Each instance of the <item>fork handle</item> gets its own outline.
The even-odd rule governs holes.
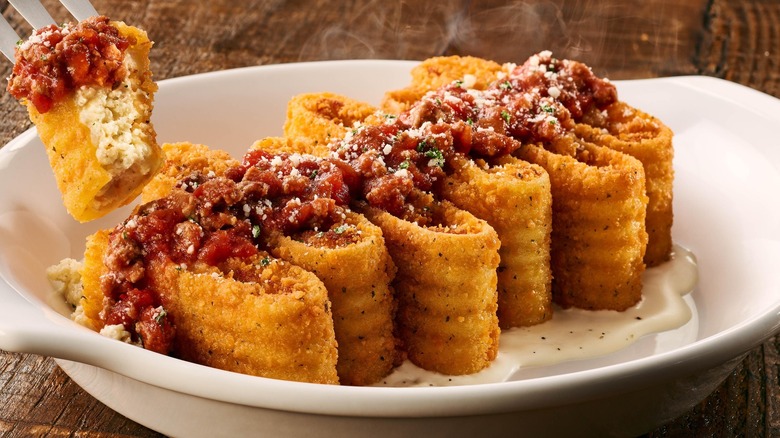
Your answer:
[[[27,0],[8,0],[11,4],[25,19],[35,29],[47,26],[55,23],[55,21],[52,17],[41,4],[40,2]]]
[[[0,18],[0,52],[13,63],[14,61],[16,43],[19,41],[19,37],[14,30],[6,20]]]
[[[60,2],[78,21],[82,21],[88,18],[99,15],[94,7],[89,0],[60,0]]]

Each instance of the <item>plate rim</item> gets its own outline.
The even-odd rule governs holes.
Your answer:
[[[774,305],[751,318],[718,333],[674,350],[613,365],[563,374],[514,381],[466,386],[423,388],[350,387],[292,382],[249,376],[208,368],[208,372],[222,377],[204,388],[191,389],[182,379],[151,378],[118,366],[105,369],[155,386],[206,398],[252,406],[299,412],[333,415],[368,416],[442,416],[500,412],[531,407],[528,399],[534,399],[533,393],[541,397],[534,400],[533,409],[556,404],[543,394],[552,390],[593,394],[592,389],[617,378],[627,379],[641,371],[642,379],[648,385],[668,377],[669,361],[674,362],[674,369],[692,373],[724,362],[748,351],[780,330],[780,297]],[[160,90],[193,80],[207,80],[234,75],[254,74],[272,69],[333,67],[345,68],[357,65],[372,65],[376,67],[388,64],[408,66],[416,65],[419,61],[375,60],[334,60],[249,66],[159,80]],[[759,91],[722,79],[704,76],[679,76],[675,77],[614,81],[619,87],[622,82],[669,83],[700,92],[707,92],[719,99],[734,102],[734,96],[746,96],[780,108],[780,100]],[[308,400],[289,400],[282,402],[276,397],[241,397],[223,393],[215,396],[213,384],[231,380],[233,386],[255,386],[272,394],[282,391],[309,391]],[[16,148],[28,145],[36,136],[34,126],[14,138],[0,150],[0,157]],[[14,328],[7,328],[0,320],[0,342],[4,347],[16,343],[24,344],[24,339],[14,339]],[[15,293],[26,299],[3,278],[0,294]],[[750,325],[752,332],[761,331],[765,336],[745,339],[744,327]],[[52,331],[61,328],[62,323],[55,316],[44,331]],[[350,404],[322,403],[335,397],[351,398]],[[388,408],[387,403],[408,404],[410,396],[415,398],[414,406]],[[135,348],[104,339],[115,345],[108,348],[121,355],[123,347]],[[605,396],[623,389],[615,388],[597,391],[598,396]],[[65,338],[83,340],[85,334],[96,339],[93,332]],[[491,391],[492,402],[484,403],[485,390]],[[464,403],[464,398],[485,404],[475,410],[475,403]],[[107,347],[109,343],[89,341],[88,345]],[[207,368],[203,366],[180,361],[188,368]],[[59,351],[59,356],[69,361],[68,352]],[[95,358],[83,357],[92,366]],[[726,95],[718,95],[714,90],[727,91]],[[31,349],[41,349],[40,345],[30,345]],[[17,338],[30,333],[17,332]],[[200,376],[197,371],[186,376]],[[574,402],[579,396],[573,396],[569,401]],[[580,399],[589,398],[581,393]],[[717,343],[718,349],[710,348]],[[60,315],[63,320],[71,321]]]

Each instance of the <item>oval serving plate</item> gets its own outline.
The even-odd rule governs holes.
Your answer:
[[[696,253],[700,282],[687,298],[697,317],[680,329],[644,337],[630,347],[607,356],[534,369],[530,374],[517,373],[506,382],[448,387],[380,388],[341,387],[280,381],[225,372],[166,357],[102,337],[69,321],[63,299],[53,296],[43,271],[64,257],[81,258],[87,234],[114,225],[128,215],[128,208],[86,225],[73,221],[63,209],[43,149],[32,129],[0,149],[0,297],[0,349],[54,356],[62,368],[91,394],[127,417],[167,434],[181,436],[228,436],[246,432],[293,436],[314,430],[326,437],[371,430],[374,435],[424,434],[436,436],[500,434],[514,429],[529,434],[638,434],[673,418],[707,396],[736,365],[743,354],[780,330],[780,270],[773,265],[780,255],[780,143],[770,128],[780,124],[780,101],[747,88],[713,78],[685,77],[617,82],[620,99],[659,117],[675,131],[675,241]],[[301,92],[331,91],[377,104],[384,91],[405,86],[413,61],[335,61],[244,68],[161,81],[153,119],[161,142],[190,141],[224,149],[239,157],[256,138],[281,134],[288,99]]]

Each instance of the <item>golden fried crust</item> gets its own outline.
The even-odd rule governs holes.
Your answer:
[[[196,266],[185,269],[162,258],[153,260],[147,267],[146,276],[149,288],[159,292],[162,304],[177,326],[173,353],[182,359],[217,368],[258,376],[316,383],[338,384],[336,369],[337,352],[329,301],[325,287],[314,275],[288,263],[273,260],[269,263],[260,263],[261,256],[252,260],[230,260],[220,267]],[[102,302],[101,289],[95,286],[106,271],[101,258],[108,245],[108,232],[102,231],[90,237],[82,273],[85,295],[82,304],[88,317],[99,319],[99,311],[93,303]]]
[[[112,22],[123,36],[134,38],[136,43],[127,49],[125,56],[135,60],[136,70],[130,72],[130,79],[141,91],[135,95],[133,104],[144,117],[133,125],[133,131],[149,149],[149,154],[123,172],[118,173],[100,164],[97,157],[97,145],[93,143],[94,136],[89,126],[84,125],[80,119],[81,109],[75,92],[54,105],[51,110],[43,114],[39,113],[29,101],[24,102],[27,107],[30,118],[36,126],[40,137],[46,148],[47,154],[66,208],[75,219],[84,222],[98,218],[133,200],[162,164],[163,155],[156,141],[156,135],[150,121],[152,107],[152,95],[158,89],[150,75],[148,54],[152,44],[145,32],[120,22]],[[128,151],[130,155],[136,152]]]
[[[338,384],[336,369],[337,352],[329,301],[325,287],[314,275],[288,263],[274,261],[264,268],[259,268],[259,261],[233,260],[223,267],[224,275],[214,268],[204,268],[202,272],[178,271],[169,263],[150,266],[151,286],[160,291],[163,305],[175,319],[176,325],[175,353],[186,360],[226,370],[265,377],[315,383]],[[235,276],[257,276],[249,281],[238,281]]]
[[[30,118],[36,126],[39,136],[46,147],[47,154],[66,208],[73,217],[81,221],[87,221],[99,217],[101,212],[91,207],[92,202],[111,179],[111,174],[95,159],[96,147],[92,144],[90,129],[79,121],[78,109],[73,99],[64,99],[45,114],[39,114],[32,104],[27,105]]]
[[[376,112],[376,108],[368,104],[350,99],[331,93],[324,92],[320,93],[301,94],[292,98],[288,104],[287,117],[284,127],[284,136],[290,139],[299,153],[307,153],[318,156],[328,156],[330,151],[328,145],[332,139],[342,138],[355,122],[363,122]]]
[[[501,265],[498,272],[499,296],[499,317],[502,327],[526,326],[540,323],[552,318],[550,259],[551,198],[548,178],[542,168],[508,157],[495,169],[486,172],[465,158],[453,165],[455,173],[448,178],[443,193],[444,197],[493,226],[501,239]],[[427,67],[415,69],[416,77],[430,76],[426,84],[439,81],[450,82],[439,75],[451,73],[446,69],[433,69],[438,62],[444,62],[449,67],[465,69],[477,58],[438,58],[422,63]],[[360,105],[348,97],[328,93],[328,99],[333,102],[338,101],[340,106],[351,107]],[[331,116],[326,111],[309,115],[326,125]],[[488,76],[488,72],[501,67],[487,61],[479,77]],[[306,120],[287,120],[288,132],[303,132],[293,128]],[[334,120],[329,124],[333,128],[328,135],[343,135],[345,131],[334,133],[342,126]],[[308,131],[304,135],[319,135],[314,141],[321,142],[326,136]]]
[[[422,368],[446,374],[457,375],[474,373],[488,366],[496,356],[500,331],[496,315],[498,251],[500,243],[494,230],[485,222],[443,200],[441,204],[431,203],[434,216],[441,225],[434,227],[421,227],[414,223],[402,220],[381,210],[364,206],[360,211],[381,228],[391,255],[398,268],[395,285],[398,308],[397,323],[400,337],[411,361]]]
[[[270,243],[272,255],[302,267],[318,276],[323,282],[328,290],[332,306],[334,325],[339,353],[337,368],[341,384],[352,385],[367,385],[375,383],[390,373],[402,360],[394,330],[395,302],[390,284],[395,276],[396,269],[385,245],[381,230],[357,213],[349,212],[345,220],[355,231],[350,230],[358,240],[354,243],[333,248],[321,247],[285,236],[275,236]]]
[[[81,270],[81,276],[83,287],[82,297],[80,303],[83,309],[84,315],[90,322],[90,326],[99,331],[104,327],[104,323],[100,316],[104,306],[104,298],[101,285],[101,276],[107,272],[103,262],[103,255],[108,244],[108,231],[102,230],[92,235],[87,238],[83,264]]]
[[[517,151],[519,157],[542,166],[550,176],[553,201],[553,217],[551,262],[553,273],[553,297],[555,302],[564,307],[572,306],[593,310],[605,309],[623,310],[634,305],[641,299],[643,262],[647,241],[645,222],[647,200],[643,167],[639,161],[630,156],[607,148],[581,142],[568,138],[569,142],[578,146],[576,156],[555,153],[537,145],[526,145]],[[570,149],[568,144],[550,147],[561,151]]]
[[[250,150],[255,150],[259,149],[264,150],[270,153],[278,154],[285,153],[307,153],[307,151],[301,149],[301,145],[286,137],[267,137],[256,141],[250,146]]]
[[[498,275],[498,318],[502,328],[534,325],[549,320],[553,315],[551,290],[550,241],[552,222],[552,200],[549,175],[540,167],[512,157],[505,157],[490,166],[483,162],[484,168],[469,160],[459,159],[453,163],[455,170],[446,180],[442,195],[459,207],[486,221],[494,228],[501,242]]]
[[[351,385],[369,385],[387,375],[401,360],[393,330],[395,306],[390,285],[396,270],[384,245],[380,230],[361,216],[350,212],[347,220],[361,230],[360,240],[355,244],[337,248],[317,247],[280,235],[272,236],[268,243],[275,256],[315,273],[325,284],[331,298],[339,356],[337,367],[340,383]],[[225,152],[189,143],[163,144],[166,155],[166,163],[162,170],[144,190],[144,200],[149,201],[167,195],[179,177],[194,171],[223,175],[226,169],[238,163]],[[272,153],[297,152],[286,138],[270,137],[255,142],[250,149],[262,149]]]
[[[411,70],[412,81],[409,87],[403,89],[386,92],[380,105],[383,111],[392,114],[399,114],[407,110],[412,104],[420,99],[426,92],[439,88],[456,80],[463,80],[465,75],[471,75],[475,82],[469,86],[476,89],[483,89],[496,80],[496,76],[504,69],[500,64],[491,61],[469,56],[447,56],[445,57],[434,57],[425,60]]]
[[[200,172],[206,174],[212,172],[217,176],[222,176],[228,168],[240,164],[237,160],[233,159],[226,151],[211,149],[204,145],[185,142],[163,144],[162,149],[165,155],[165,160],[163,166],[157,174],[144,188],[142,194],[142,199],[144,203],[167,196],[175,185],[178,179],[194,172]]]
[[[649,199],[646,217],[646,227],[649,237],[645,260],[647,266],[655,266],[669,259],[672,247],[671,231],[673,219],[672,197],[673,181],[673,132],[657,119],[623,102],[618,102],[607,108],[605,112],[597,111],[586,113],[583,122],[576,126],[575,133],[587,141],[611,148],[630,155],[640,160],[645,168],[647,194]],[[413,70],[411,83],[407,88],[386,93],[381,107],[383,111],[396,114],[405,110],[425,93],[449,82],[463,78],[466,73],[478,77],[474,88],[479,88],[498,79],[501,68],[497,64],[478,58],[451,56],[429,58]]]
[[[646,225],[649,238],[645,261],[648,266],[656,266],[668,260],[672,250],[673,198],[673,182],[674,178],[673,161],[673,132],[658,119],[618,101],[603,112],[589,114],[583,123],[578,124],[575,129],[576,134],[587,141],[629,154],[642,162],[646,174],[648,202]]]

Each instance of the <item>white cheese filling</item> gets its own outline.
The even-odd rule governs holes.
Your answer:
[[[136,165],[143,166],[137,170],[142,174],[148,174],[151,170],[146,163],[152,153],[147,132],[149,132],[148,120],[150,111],[144,103],[148,100],[136,74],[138,67],[130,52],[126,52],[124,60],[124,67],[128,73],[125,79],[116,89],[110,90],[104,87],[82,86],[76,92],[76,103],[80,107],[79,116],[80,122],[90,129],[92,143],[97,146],[96,156],[100,164],[114,177]]]

